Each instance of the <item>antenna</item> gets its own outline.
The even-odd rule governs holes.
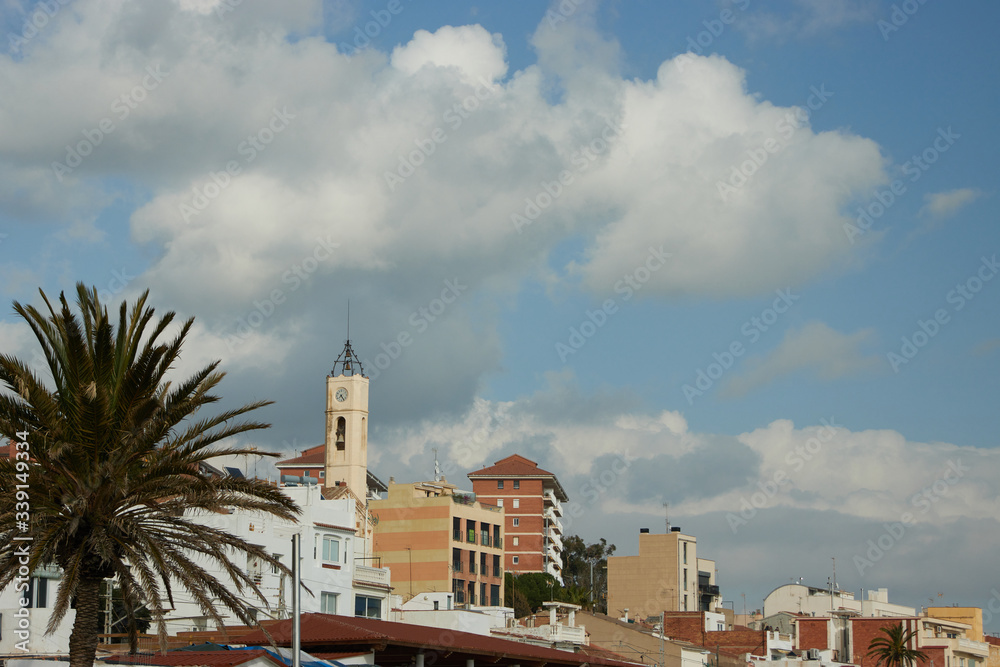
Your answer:
[[[347,304],[347,340],[350,341],[350,299],[348,299]]]
[[[440,468],[438,463],[437,454],[437,448],[433,448],[434,456],[434,481],[438,482],[442,481],[442,477]]]
[[[663,504],[665,515],[666,533],[668,534],[670,533],[669,510],[669,503],[665,502]]]

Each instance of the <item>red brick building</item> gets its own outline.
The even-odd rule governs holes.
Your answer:
[[[853,663],[862,667],[876,667],[876,658],[867,656],[869,645],[874,638],[882,635],[881,629],[902,624],[906,631],[912,630],[916,633],[910,647],[922,651],[928,659],[921,667],[985,667],[989,657],[989,645],[972,625],[952,620],[930,617],[910,617],[900,618],[878,617],[852,617],[846,613],[831,617],[797,618],[796,649],[803,650],[814,649],[834,651],[836,661]]]
[[[309,477],[316,478],[321,487],[324,482],[326,455],[325,454],[326,445],[322,444],[305,450],[299,457],[283,460],[275,464],[281,475],[301,477]]]
[[[496,462],[493,466],[469,473],[477,499],[482,503],[503,506],[505,514],[505,569],[517,574],[528,572],[546,572],[553,575],[561,584],[562,550],[562,502],[569,500],[554,473],[538,468],[537,463],[519,455],[513,455]]]

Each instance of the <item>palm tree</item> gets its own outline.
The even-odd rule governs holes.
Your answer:
[[[869,644],[867,656],[877,658],[876,667],[912,667],[917,661],[926,662],[928,657],[921,650],[909,648],[909,645],[916,634],[914,630],[905,631],[902,623],[893,626],[883,627],[879,630],[886,636],[876,636]]]
[[[250,608],[239,595],[247,589],[265,599],[246,571],[233,561],[234,556],[254,556],[288,571],[267,552],[221,530],[201,525],[193,515],[234,510],[266,513],[292,521],[300,511],[294,502],[266,482],[213,475],[205,462],[216,456],[247,454],[247,449],[215,443],[270,425],[238,418],[271,402],[260,401],[193,420],[202,407],[220,400],[212,392],[224,376],[215,361],[181,382],[167,379],[194,320],[185,321],[174,338],[161,342],[175,316],[171,311],[154,323],[152,308],[146,305],[148,290],[130,308],[122,302],[116,327],[94,289],[77,285],[78,319],[62,293],[55,309],[41,290],[48,314],[16,302],[13,307],[34,332],[52,377],[48,384],[19,359],[0,353],[0,434],[15,442],[26,441],[31,460],[0,460],[0,487],[8,491],[27,481],[26,502],[5,490],[0,499],[0,590],[18,576],[22,546],[30,543],[29,572],[53,563],[63,570],[47,632],[54,631],[71,607],[76,610],[69,645],[71,667],[91,667],[96,654],[99,625],[98,599],[102,581],[115,577],[125,612],[132,616],[145,606],[156,625],[162,646],[166,640],[165,613],[172,609],[174,585],[188,591],[212,620],[222,622],[217,606],[228,609],[245,624],[253,624]],[[221,568],[231,581],[220,582],[205,569],[208,564]],[[128,629],[133,653],[138,645],[135,623]],[[21,513],[30,506],[27,526]]]

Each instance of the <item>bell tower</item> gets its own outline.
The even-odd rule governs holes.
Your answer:
[[[367,499],[367,441],[369,390],[369,380],[363,373],[363,368],[348,339],[342,352],[335,361],[331,374],[327,378],[325,487],[332,487],[338,482],[344,482],[359,499]]]

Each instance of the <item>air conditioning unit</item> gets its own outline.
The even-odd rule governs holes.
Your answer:
[[[808,649],[807,654],[807,660],[820,660],[820,653],[819,649],[814,648]]]

